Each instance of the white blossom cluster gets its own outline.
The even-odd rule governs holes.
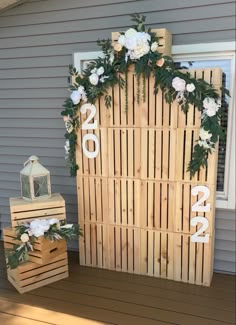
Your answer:
[[[92,85],[96,86],[98,83],[99,82],[104,83],[107,78],[109,78],[109,77],[104,75],[104,71],[105,72],[103,67],[101,66],[102,67],[92,69],[91,71],[91,75],[89,76],[89,80]]]
[[[185,80],[178,77],[174,77],[172,81],[172,87],[178,92],[176,98],[176,99],[178,102],[183,101],[185,101],[185,99],[184,95],[186,91],[189,93],[193,92],[195,89],[195,85],[192,83],[186,84],[186,82]]]
[[[85,102],[87,102],[87,95],[83,86],[79,86],[78,89],[79,90],[75,90],[71,93],[70,97],[74,104],[75,105],[79,104],[82,99]]]
[[[219,98],[216,102],[215,99],[210,97],[206,97],[203,102],[204,111],[203,112],[203,116],[206,115],[210,117],[214,116],[221,106],[221,101]]]
[[[72,228],[73,224],[67,224],[62,226],[60,225],[60,221],[56,218],[52,218],[50,219],[36,219],[25,225],[27,229],[26,230],[21,236],[21,240],[23,243],[27,243],[30,239],[31,236],[39,237],[44,235],[50,228],[51,227],[55,225],[57,229],[64,228]],[[58,234],[54,233],[54,237],[57,239],[62,239],[62,237]]]
[[[213,135],[203,128],[200,128],[199,134],[199,138],[198,142],[199,146],[204,147],[202,148],[208,149],[212,148],[213,144],[214,143],[210,141],[212,136]]]
[[[153,42],[150,47],[151,36],[147,33],[143,32],[139,32],[132,28],[131,28],[126,31],[124,35],[120,35],[118,41],[114,46],[114,50],[120,52],[124,46],[127,50],[128,50],[125,57],[127,63],[129,56],[131,60],[135,60],[139,59],[150,52],[150,48],[153,52],[157,50],[158,44],[157,42]]]

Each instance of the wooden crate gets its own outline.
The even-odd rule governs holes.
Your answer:
[[[57,193],[52,195],[50,198],[44,199],[37,201],[29,202],[21,198],[10,198],[10,207],[11,219],[12,227],[14,227],[25,222],[29,222],[33,220],[38,218],[43,219],[56,218],[60,220],[66,220],[66,215],[65,202],[63,198],[60,194]]]
[[[209,156],[207,169],[201,169],[191,180],[186,170],[191,157],[194,144],[198,138],[201,115],[195,107],[191,106],[186,116],[176,102],[170,105],[166,103],[160,90],[157,95],[153,95],[154,79],[152,75],[146,82],[146,101],[137,102],[137,82],[132,66],[128,74],[128,110],[125,109],[125,90],[116,86],[108,91],[112,96],[112,108],[106,109],[103,98],[95,103],[96,111],[95,119],[100,127],[94,130],[78,130],[78,142],[76,158],[80,167],[77,177],[79,220],[86,236],[80,239],[80,259],[82,265],[95,266],[115,270],[160,277],[196,284],[210,285],[213,267],[214,241],[215,197],[217,163],[217,147],[213,154]],[[196,78],[202,78],[213,85],[216,89],[220,89],[222,77],[222,70],[206,68],[188,71]],[[97,136],[100,147],[99,153],[95,159],[86,158],[82,148],[82,138],[87,133],[92,133]],[[210,204],[210,210],[203,213],[192,210],[193,205],[202,197],[203,193],[192,194],[192,189],[201,186],[210,190],[205,205]],[[196,225],[190,225],[193,219],[200,216],[208,225],[200,236],[209,238],[208,243],[192,242],[193,236],[202,226],[200,221]],[[80,115],[81,125],[88,118],[88,114]],[[129,258],[135,262],[132,269],[129,264]],[[88,149],[93,151],[93,143],[88,143]],[[135,252],[133,247],[140,247]],[[140,80],[142,89],[144,81]]]
[[[159,39],[159,45],[157,51],[165,55],[171,56],[172,50],[172,35],[168,29],[163,28],[161,29],[152,29],[152,32],[156,33],[156,35]],[[120,35],[120,32],[112,32],[111,36],[112,40],[113,41],[117,41]]]
[[[49,262],[43,265],[39,265],[31,262],[27,262],[22,264],[15,269],[11,270],[12,269],[7,269],[7,276],[12,285],[17,289],[19,293],[24,293],[60,280],[69,277],[68,270],[68,262],[67,253],[62,253],[64,254],[59,255],[53,259]]]
[[[46,239],[42,236],[40,236],[34,243],[33,247],[34,251],[30,252],[29,255],[29,261],[30,261],[37,264],[44,264],[49,262],[54,258],[61,254],[66,253],[67,249],[66,241],[65,240],[53,241],[53,242],[47,239]],[[4,247],[5,249],[12,248],[14,244],[19,244],[20,246],[21,242],[16,240],[15,241],[16,236],[13,228],[4,228],[3,231]]]

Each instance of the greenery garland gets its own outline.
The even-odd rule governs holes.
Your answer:
[[[130,65],[134,65],[134,70],[137,77],[138,89],[139,95],[137,100],[140,101],[140,80],[142,80],[143,87],[142,96],[142,100],[145,101],[145,79],[149,77],[152,73],[155,79],[154,88],[154,94],[157,94],[159,87],[164,95],[166,102],[170,104],[176,100],[183,111],[187,113],[190,105],[194,105],[201,113],[201,126],[198,140],[194,147],[193,153],[187,169],[190,173],[191,179],[201,167],[207,167],[208,154],[212,154],[219,137],[224,140],[224,133],[220,125],[221,118],[224,111],[221,105],[221,99],[217,91],[208,83],[202,79],[196,79],[192,77],[189,72],[185,73],[178,70],[170,57],[164,56],[158,52],[158,37],[149,28],[146,33],[144,22],[146,17],[135,14],[131,18],[136,24],[120,36],[117,42],[113,42],[110,40],[99,40],[98,44],[103,51],[104,57],[100,57],[90,63],[80,76],[74,67],[70,66],[69,70],[74,79],[74,84],[70,87],[71,93],[70,97],[66,99],[62,113],[67,131],[65,135],[66,141],[65,150],[70,169],[71,176],[75,176],[78,168],[76,162],[75,155],[77,140],[76,130],[79,126],[78,110],[83,103],[87,102],[94,104],[97,99],[104,96],[106,108],[110,108],[112,99],[108,93],[108,89],[118,85],[126,90],[126,106],[128,97],[127,90],[127,72]],[[229,96],[229,91],[221,87],[222,97]],[[120,75],[120,73],[126,75],[124,80]]]
[[[13,246],[13,248],[6,249],[7,265],[8,268],[13,269],[17,268],[17,266],[29,260],[29,255],[30,251],[34,251],[34,244],[38,237],[42,236],[47,239],[51,241],[62,240],[62,239],[69,240],[76,239],[82,235],[78,224],[66,224],[65,221],[61,221],[56,218],[51,219],[36,219],[30,223],[26,223],[21,225],[16,226],[14,229],[16,237],[15,238],[16,242]]]

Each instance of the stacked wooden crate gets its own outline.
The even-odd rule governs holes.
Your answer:
[[[40,287],[59,280],[68,277],[68,260],[66,247],[66,243],[64,240],[52,242],[42,237],[39,237],[34,244],[34,251],[29,254],[29,261],[20,265],[15,269],[8,268],[7,271],[8,279],[19,292],[23,293]],[[56,218],[60,220],[65,220],[66,217],[65,202],[60,194],[52,194],[51,198],[30,202],[20,198],[11,198],[10,203],[11,219],[12,227],[37,219],[45,219]],[[11,227],[3,230],[4,238],[4,249],[12,248],[14,244],[19,243],[14,239],[15,237],[14,231]]]

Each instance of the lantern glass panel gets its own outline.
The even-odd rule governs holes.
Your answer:
[[[48,177],[46,176],[40,176],[38,177],[33,177],[33,179],[34,193],[35,197],[41,197],[39,196],[49,195],[48,190]]]
[[[21,175],[21,180],[22,192],[22,196],[27,198],[31,198],[30,187],[29,177],[24,175]]]

